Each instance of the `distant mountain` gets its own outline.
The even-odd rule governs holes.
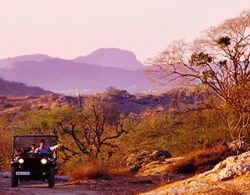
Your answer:
[[[147,77],[143,70],[132,71],[119,68],[105,67],[83,63],[72,62],[71,60],[66,60],[55,58],[51,58],[41,61],[20,61],[13,63],[11,68],[4,68],[0,69],[0,75],[4,78],[9,80],[21,82],[25,83],[29,85],[42,87],[42,88],[56,92],[72,93],[81,92],[88,92],[101,91],[110,86],[122,89],[126,89],[130,91],[145,90],[149,88],[148,83]]]
[[[41,54],[35,54],[31,55],[25,55],[9,58],[1,59],[0,62],[0,68],[2,67],[6,67],[10,66],[14,63],[16,62],[31,61],[40,61],[51,58],[47,55]]]
[[[82,56],[74,59],[71,61],[82,63],[93,64],[98,65],[104,67],[111,67],[120,68],[128,70],[139,70],[144,69],[144,68],[143,64],[138,61],[134,53],[131,52],[126,50],[123,50],[115,48],[101,48],[86,56]]]
[[[21,95],[21,96],[25,95],[29,95],[36,96],[42,95],[50,93],[49,91],[46,91],[41,88],[37,87],[30,87],[25,85],[25,84],[17,82],[13,82],[7,81],[3,79],[0,78],[0,95],[13,95],[17,96]]]

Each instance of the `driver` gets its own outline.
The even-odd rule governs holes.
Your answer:
[[[57,149],[57,148],[61,146],[61,144],[58,144],[54,146],[50,147],[50,146],[45,144],[45,139],[41,139],[40,141],[40,145],[39,147],[35,149],[35,153],[38,153],[44,155],[49,155],[51,151],[53,151]]]
[[[33,155],[35,152],[36,148],[36,144],[31,144],[31,148],[29,152],[28,153],[28,154]]]

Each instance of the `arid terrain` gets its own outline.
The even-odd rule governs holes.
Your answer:
[[[219,163],[211,170],[198,174],[171,174],[167,172],[170,166],[177,163],[183,158],[180,157],[167,159],[163,161],[154,161],[147,165],[133,177],[119,177],[108,179],[86,180],[70,181],[66,176],[57,176],[57,182],[54,189],[48,189],[46,183],[38,182],[24,182],[20,184],[18,188],[10,188],[10,180],[8,172],[0,174],[0,194],[18,194],[22,193],[29,194],[41,194],[41,189],[44,194],[136,194],[140,193],[145,194],[185,194],[189,193],[198,194],[250,194],[250,152],[246,152],[242,154],[230,157]]]
[[[19,1],[1,1],[0,12],[0,41],[1,45],[0,60],[0,195],[24,195],[99,194],[192,195],[199,194],[250,195],[250,1],[242,0],[202,0],[162,0],[158,1],[148,0],[105,1],[95,0],[70,1],[64,0],[33,0]],[[38,181],[27,181],[33,179]]]

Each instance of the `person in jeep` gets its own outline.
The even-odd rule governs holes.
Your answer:
[[[29,155],[33,155],[35,152],[36,148],[36,144],[31,144],[31,147],[29,152],[28,153]]]
[[[23,149],[20,148],[16,149],[14,155],[17,156],[21,155],[22,154],[22,150]]]
[[[41,139],[40,141],[40,145],[39,147],[35,149],[34,153],[37,153],[43,155],[49,155],[51,151],[53,151],[57,149],[57,148],[61,146],[61,144],[58,144],[54,146],[50,147],[50,146],[45,144],[45,139]]]

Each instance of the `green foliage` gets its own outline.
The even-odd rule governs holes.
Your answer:
[[[196,52],[191,55],[191,60],[190,58],[189,63],[196,66],[200,66],[203,67],[212,62],[212,57],[208,54],[203,52],[197,53]]]
[[[72,118],[77,112],[75,108],[71,107],[64,107],[60,108],[53,108],[50,110],[39,110],[27,111],[24,113],[22,113],[23,122],[20,124],[18,129],[16,129],[16,133],[19,134],[51,134],[57,127],[57,122],[58,122],[67,118]]]
[[[121,150],[127,151],[127,153],[136,152],[143,150],[159,149],[163,149],[167,150],[175,156],[182,155],[192,151],[198,149],[215,145],[219,142],[226,141],[231,141],[228,133],[225,128],[225,123],[221,119],[216,110],[214,109],[212,110],[206,110],[196,111],[190,112],[186,114],[179,114],[172,112],[167,114],[163,113],[145,113],[137,119],[137,125],[132,128],[129,134],[124,137],[121,143],[121,145],[125,144]]]
[[[231,44],[231,39],[227,36],[223,36],[225,37],[220,37],[217,41],[217,42],[221,47],[225,47]]]

